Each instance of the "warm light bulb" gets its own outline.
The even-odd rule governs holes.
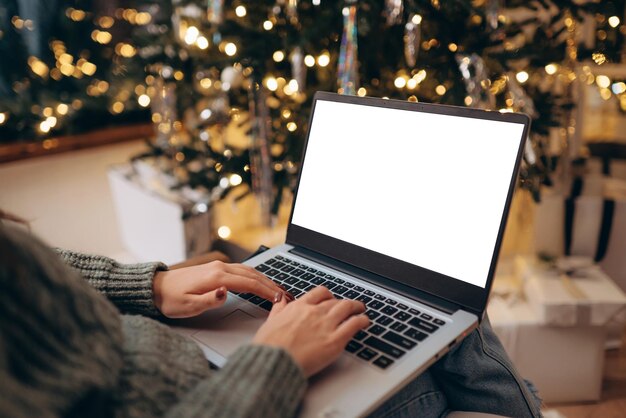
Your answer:
[[[622,93],[626,92],[626,83],[623,82],[613,83],[611,90],[612,90],[614,94],[622,94]]]
[[[233,56],[236,54],[237,50],[237,48],[235,44],[231,42],[230,42],[226,44],[224,48],[224,52],[229,56]]]
[[[236,7],[235,12],[238,17],[242,17],[246,16],[247,12],[246,8],[242,5]]]
[[[304,59],[304,62],[307,67],[313,67],[315,64],[315,58],[311,55],[306,55]]]
[[[232,174],[229,179],[229,182],[231,186],[237,186],[241,184],[243,180],[241,176],[238,174]]]
[[[223,225],[225,226],[220,226],[217,231],[218,236],[223,239],[228,239],[231,235],[231,229],[227,226]]]
[[[297,124],[293,122],[289,122],[287,125],[287,129],[291,132],[294,132],[297,128]]]
[[[0,113],[0,125],[4,124],[6,122],[7,118],[7,114],[5,113]]]
[[[357,91],[357,95],[361,97],[363,97],[367,95],[367,91],[364,87],[360,87]]]
[[[140,106],[145,107],[149,106],[150,102],[150,98],[148,95],[144,94],[143,94],[138,97],[138,102]]]
[[[330,62],[330,55],[329,57],[328,53],[323,53],[318,57],[317,62],[319,66],[324,67],[328,66]]]
[[[418,14],[415,14],[412,18],[411,20],[413,24],[418,25],[422,22],[422,16]]]
[[[556,73],[558,69],[558,65],[555,63],[551,63],[545,66],[545,70],[547,74],[552,75]]]
[[[529,74],[525,71],[521,71],[517,73],[516,76],[517,81],[523,84],[524,83],[529,80]]]
[[[203,36],[199,36],[197,40],[196,39],[196,44],[198,47],[199,48],[203,50],[207,49],[209,46],[209,42],[207,38]]]
[[[266,79],[265,83],[268,90],[272,91],[276,91],[278,88],[278,84],[277,80],[273,77],[270,77]]]
[[[279,50],[273,53],[273,60],[276,62],[281,62],[284,60],[285,56],[284,52]]]
[[[612,16],[608,18],[608,22],[611,27],[615,28],[620,24],[620,20],[618,16]]]
[[[196,41],[199,35],[199,30],[195,26],[191,26],[186,30],[185,34],[184,41],[187,45],[193,45]]]
[[[263,24],[263,28],[267,31],[268,31],[272,29],[274,25],[273,24],[270,20],[265,20]]]
[[[608,76],[604,75],[598,75],[595,80],[598,86],[602,88],[608,88],[611,83],[611,82]]]
[[[394,81],[395,88],[396,87],[400,89],[400,88],[404,88],[406,85],[406,80],[402,77],[397,77]]]
[[[436,86],[435,91],[438,95],[442,96],[446,93],[447,89],[446,90],[445,86],[440,84],[441,85]]]

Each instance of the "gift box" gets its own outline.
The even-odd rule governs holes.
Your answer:
[[[623,292],[603,270],[588,257],[565,257],[552,264],[528,261],[525,270],[520,272],[523,282],[523,290],[529,304],[541,322],[546,325],[563,326],[605,326],[616,320],[621,312],[626,311],[626,296]]]
[[[213,241],[211,212],[207,203],[195,201],[179,192],[170,190],[168,179],[145,163],[140,163],[135,165],[124,164],[111,167],[108,172],[108,176],[122,241],[127,250],[140,262],[147,261],[161,261],[167,264],[174,264],[208,251]]]
[[[547,403],[558,403],[600,400],[604,363],[604,347],[606,335],[606,328],[602,326],[588,325],[566,326],[552,326],[544,324],[534,308],[521,298],[512,302],[499,297],[493,297],[488,306],[488,312],[493,329],[500,339],[506,351],[522,377],[531,381],[536,386],[543,401]]]

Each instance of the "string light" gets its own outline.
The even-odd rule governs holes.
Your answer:
[[[608,18],[608,22],[609,24],[612,28],[616,28],[620,23],[620,20],[618,16],[612,16]]]
[[[317,58],[317,62],[320,67],[325,67],[329,65],[330,61],[330,56],[328,52],[324,52]]]
[[[439,84],[441,85],[436,86],[435,91],[438,95],[443,96],[446,92],[447,91],[445,87],[446,86]]]
[[[237,186],[241,184],[243,180],[241,176],[238,174],[232,174],[229,178],[230,185],[233,186]]]
[[[287,129],[291,132],[293,132],[297,130],[297,124],[293,122],[289,122],[287,125]]]
[[[106,31],[102,31],[95,29],[97,30],[92,31],[91,38],[96,42],[97,42],[101,44],[108,44],[112,39],[112,34]]]
[[[596,83],[600,88],[604,88],[605,89],[609,87],[611,83],[610,79],[608,76],[604,75],[598,75],[596,78]]]
[[[56,109],[57,113],[61,115],[65,115],[67,114],[69,110],[69,106],[68,105],[64,103],[60,103],[57,107]]]
[[[245,7],[246,6],[240,5],[236,7],[235,12],[238,17],[242,17],[246,16],[247,12],[247,11]]]
[[[227,239],[231,236],[231,230],[228,226],[224,225],[218,228],[217,233],[219,237],[226,240]]]
[[[273,53],[273,60],[276,62],[281,62],[284,60],[285,56],[284,52],[279,50]]]
[[[196,39],[196,44],[198,47],[199,48],[203,50],[207,49],[209,46],[209,42],[207,38],[203,36],[199,36],[197,40]]]
[[[529,74],[525,71],[521,71],[516,74],[516,78],[518,82],[523,84],[524,83],[529,80]]]
[[[544,67],[545,71],[548,75],[554,75],[558,70],[558,65],[555,63],[551,63],[549,64],[548,64]]]
[[[360,87],[357,91],[357,95],[361,97],[363,97],[367,95],[367,91],[364,87]]]
[[[6,112],[2,112],[1,114],[0,112],[0,125],[4,124],[7,120],[8,118],[8,114]]]
[[[394,80],[394,84],[396,88],[400,89],[405,87],[407,83],[406,79],[400,76]]]
[[[230,42],[226,44],[224,48],[224,52],[229,56],[233,56],[236,54],[237,50],[237,48],[235,44],[231,42]]]
[[[270,20],[267,20],[263,22],[263,28],[267,31],[271,30],[272,29],[274,25],[273,24]]]
[[[199,31],[197,27],[193,26],[190,26],[186,31],[184,37],[184,42],[188,45],[193,45],[196,41],[197,40],[199,35]]]
[[[150,98],[148,95],[144,94],[143,94],[138,97],[138,102],[140,106],[145,107],[149,106],[150,102]]]
[[[619,83],[614,83],[611,88],[614,94],[621,94],[625,92],[626,92],[626,83],[622,82],[617,82]]]
[[[304,62],[307,67],[313,67],[315,64],[315,58],[311,55],[306,55],[304,59]]]

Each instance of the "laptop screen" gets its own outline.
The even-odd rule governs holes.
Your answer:
[[[316,100],[291,223],[316,232],[450,277],[484,289],[486,284],[524,127],[524,123],[516,123],[324,100]]]

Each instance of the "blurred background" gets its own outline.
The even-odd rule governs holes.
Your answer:
[[[626,353],[624,333],[626,314],[626,122],[625,1],[406,0],[0,0],[0,207],[30,220],[33,231],[52,245],[109,256],[127,262],[158,260],[173,264],[217,249],[238,262],[261,245],[274,245],[283,241],[314,92],[320,90],[345,94],[447,104],[529,114],[532,120],[489,308],[490,319],[517,367],[540,388],[547,416],[622,416],[626,408]],[[394,172],[393,152],[380,137],[381,165],[372,169],[392,179]]]

